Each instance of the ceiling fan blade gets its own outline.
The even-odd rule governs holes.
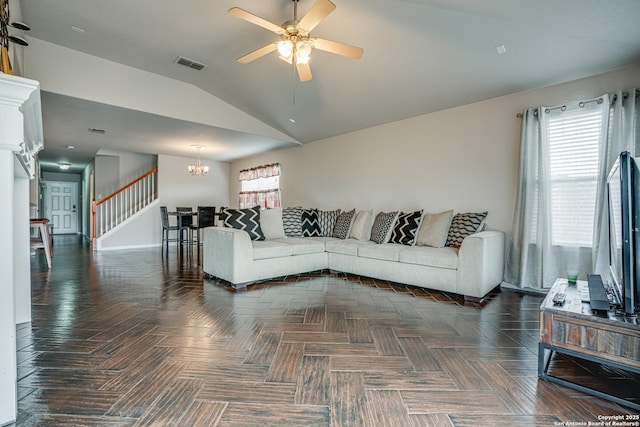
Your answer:
[[[358,59],[363,55],[364,51],[362,48],[349,45],[324,39],[316,38],[312,38],[314,48],[315,48],[339,55],[356,59]]]
[[[298,23],[298,27],[301,28],[308,33],[311,31],[323,20],[337,7],[329,0],[318,0],[307,13]]]
[[[257,59],[270,53],[277,49],[277,43],[272,43],[253,51],[237,59],[237,62],[242,63],[240,64],[245,64]]]
[[[312,75],[310,67],[308,63],[298,63],[300,64],[296,64],[297,71],[300,81],[303,82],[308,81],[312,79]]]
[[[231,8],[227,11],[232,15],[264,28],[277,34],[285,34],[286,32],[283,28],[262,18],[247,11],[243,9],[236,7]]]

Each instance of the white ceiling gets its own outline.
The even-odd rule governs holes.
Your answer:
[[[21,0],[23,20],[33,28],[29,36],[195,85],[299,141],[306,143],[385,123],[503,95],[585,77],[640,62],[640,0],[333,0],[337,8],[313,31],[311,35],[363,47],[365,53],[359,61],[315,50],[310,61],[314,79],[307,83],[294,82],[292,69],[273,53],[243,66],[234,59],[278,39],[275,34],[227,14],[229,7],[238,6],[277,24],[292,18],[292,0],[135,0],[88,1],[84,0]],[[229,160],[292,144],[176,120],[44,92],[43,97],[45,149],[41,157],[54,161],[63,142],[74,138],[73,124],[82,119],[76,147],[86,146],[86,156],[99,147],[127,150],[133,138],[144,142],[135,146],[138,152],[176,154],[161,138],[205,139],[213,135],[224,140],[216,151],[202,157]],[[118,125],[118,131],[86,138],[86,124],[93,113]],[[208,65],[200,72],[173,63],[181,55]],[[300,0],[299,17],[305,14],[315,0]],[[507,52],[499,56],[495,47],[505,45]],[[71,30],[72,26],[85,30],[82,34]]]

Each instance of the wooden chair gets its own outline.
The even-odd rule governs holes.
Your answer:
[[[31,237],[30,242],[30,247],[33,249],[44,249],[45,255],[47,262],[48,268],[51,269],[51,260],[52,256],[51,249],[51,238],[49,234],[49,229],[48,225],[49,221],[47,218],[30,218],[30,228],[37,228],[37,236]]]

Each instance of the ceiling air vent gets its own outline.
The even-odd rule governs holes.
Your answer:
[[[181,65],[200,71],[206,67],[206,65],[190,59],[185,57],[179,56],[174,62]]]

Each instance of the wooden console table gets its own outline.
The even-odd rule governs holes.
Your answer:
[[[587,282],[579,281],[577,285],[568,285],[567,279],[557,279],[540,308],[540,327],[538,361],[538,376],[543,379],[612,401],[625,406],[640,410],[640,403],[622,398],[551,375],[548,371],[550,362],[554,352],[603,364],[640,374],[640,326],[638,318],[617,316],[611,311],[605,316],[594,315],[588,302],[582,303],[581,286],[587,286]],[[566,298],[562,306],[553,305],[553,296],[559,292],[566,292]]]

